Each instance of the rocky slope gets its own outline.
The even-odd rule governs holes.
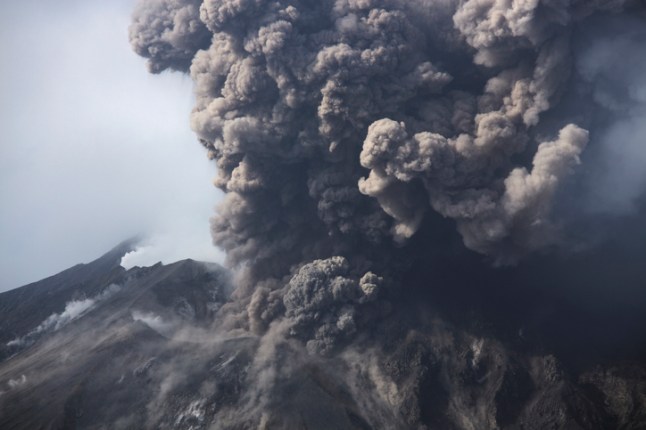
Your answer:
[[[451,304],[451,294],[393,303],[392,310],[353,343],[336,349],[332,354],[311,354],[295,337],[284,342],[266,341],[279,328],[271,327],[264,336],[256,336],[242,327],[218,331],[218,310],[230,300],[230,278],[220,266],[187,260],[172,264],[126,270],[119,266],[119,259],[129,247],[126,242],[92,263],[75,267],[39,282],[0,295],[2,358],[0,365],[0,429],[205,429],[209,428],[372,429],[646,429],[646,364],[637,354],[608,357],[595,356],[583,363],[569,358],[567,349],[557,347],[536,330],[516,330],[513,316],[499,315],[498,322],[479,298],[479,309],[462,304],[457,308]],[[259,421],[254,413],[260,403],[264,412]]]

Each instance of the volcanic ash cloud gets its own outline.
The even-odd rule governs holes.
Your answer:
[[[495,264],[513,264],[534,251],[546,251],[562,242],[563,225],[589,215],[584,211],[560,219],[557,209],[566,192],[570,201],[601,187],[579,172],[582,166],[593,172],[601,165],[593,147],[601,147],[628,110],[630,122],[643,107],[640,62],[615,63],[613,74],[605,59],[613,57],[607,47],[619,42],[634,54],[646,32],[635,28],[643,3],[627,0],[513,1],[491,0],[291,0],[143,0],[135,11],[129,34],[134,50],[148,60],[148,67],[155,74],[167,69],[188,73],[194,81],[196,101],[190,125],[217,165],[215,185],[227,193],[212,221],[213,241],[227,252],[229,264],[240,269],[235,300],[221,311],[224,327],[263,335],[275,353],[283,339],[297,339],[311,352],[330,354],[358,337],[389,311],[393,286],[410,264],[419,264],[431,249],[443,249],[443,241],[414,240],[419,233],[439,221],[437,214],[453,223],[467,248],[484,255]],[[635,181],[624,194],[632,198],[644,191]],[[633,100],[619,105],[612,100]]]

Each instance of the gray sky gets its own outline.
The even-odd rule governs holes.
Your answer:
[[[101,1],[97,0],[73,1],[24,0],[19,2],[0,2],[0,292],[46,277],[77,263],[90,261],[122,240],[140,232],[148,236],[144,248],[126,259],[129,264],[149,264],[159,260],[169,262],[186,257],[215,261],[221,260],[222,254],[211,245],[207,222],[220,195],[211,183],[215,170],[189,128],[188,116],[193,103],[190,78],[176,74],[149,75],[143,61],[130,51],[126,30],[135,0]]]

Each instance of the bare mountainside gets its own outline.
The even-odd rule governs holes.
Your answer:
[[[173,375],[173,371],[165,373],[162,369],[176,358],[187,357],[181,350],[190,349],[191,340],[175,341],[174,337],[186,324],[196,328],[205,326],[224,299],[228,276],[219,265],[186,260],[165,266],[158,264],[152,267],[126,270],[119,266],[120,259],[129,248],[130,243],[123,243],[100,258],[88,264],[75,266],[52,277],[0,295],[2,355],[0,365],[0,428],[119,428],[122,424],[129,428],[140,428],[147,418],[146,408],[157,393],[164,378],[160,374]],[[210,373],[205,369],[196,370],[196,377]]]
[[[455,279],[444,279],[457,287],[455,295],[445,294],[426,297],[433,307],[400,299],[363,338],[332,355],[309,354],[296,338],[273,345],[264,338],[234,327],[218,328],[218,310],[233,303],[228,272],[216,265],[187,260],[171,264],[125,270],[119,266],[120,258],[131,246],[125,242],[92,263],[79,265],[44,280],[0,295],[2,356],[0,364],[0,429],[112,429],[175,428],[179,429],[254,428],[258,425],[252,412],[260,403],[268,413],[261,418],[260,428],[307,429],[615,429],[640,429],[646,427],[646,366],[637,351],[600,354],[585,353],[586,360],[571,360],[580,333],[564,334],[559,344],[547,324],[510,330],[516,317],[511,311],[493,318],[495,306],[474,295],[472,305],[454,306],[454,298],[475,293],[462,285],[454,267],[445,268]],[[600,323],[568,311],[570,316],[587,322],[591,331]],[[271,393],[258,389],[271,378]],[[278,368],[262,366],[267,355]],[[378,354],[367,354],[369,348],[379,348]],[[558,319],[558,310],[549,316]],[[384,391],[391,397],[379,398]]]

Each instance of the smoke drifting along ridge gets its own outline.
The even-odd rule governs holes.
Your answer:
[[[67,302],[64,309],[61,313],[54,313],[49,316],[41,323],[23,337],[14,339],[8,342],[6,346],[13,347],[24,347],[33,344],[38,338],[47,333],[58,330],[84,315],[99,303],[109,298],[121,289],[120,285],[112,284],[99,294],[93,297],[74,300]]]
[[[332,356],[352,339],[365,340],[374,325],[390,312],[401,274],[445,243],[415,240],[417,233],[439,221],[437,214],[455,224],[465,246],[499,265],[514,264],[531,253],[567,243],[563,230],[574,220],[588,216],[589,207],[601,205],[613,213],[611,193],[595,182],[616,127],[631,131],[621,121],[634,123],[646,106],[642,48],[646,35],[643,2],[626,0],[409,0],[143,0],[137,8],[129,34],[135,51],[148,59],[149,70],[156,73],[169,69],[190,73],[195,85],[196,102],[190,125],[219,167],[215,185],[227,193],[212,222],[213,241],[225,250],[230,264],[240,270],[234,300],[220,310],[221,331],[253,333],[262,339],[252,372],[257,390],[274,390],[290,371],[275,364],[303,344],[312,355]],[[354,397],[376,419],[388,417],[412,395],[397,389],[370,360],[351,368],[349,349],[337,357],[349,379],[363,375],[376,393],[371,399]],[[643,194],[644,176],[606,171],[603,182],[626,190],[620,198],[626,207]],[[253,422],[270,423],[267,404],[249,393],[245,414]],[[609,64],[615,44],[640,59],[624,66]],[[575,212],[559,209],[562,200],[577,201]]]

